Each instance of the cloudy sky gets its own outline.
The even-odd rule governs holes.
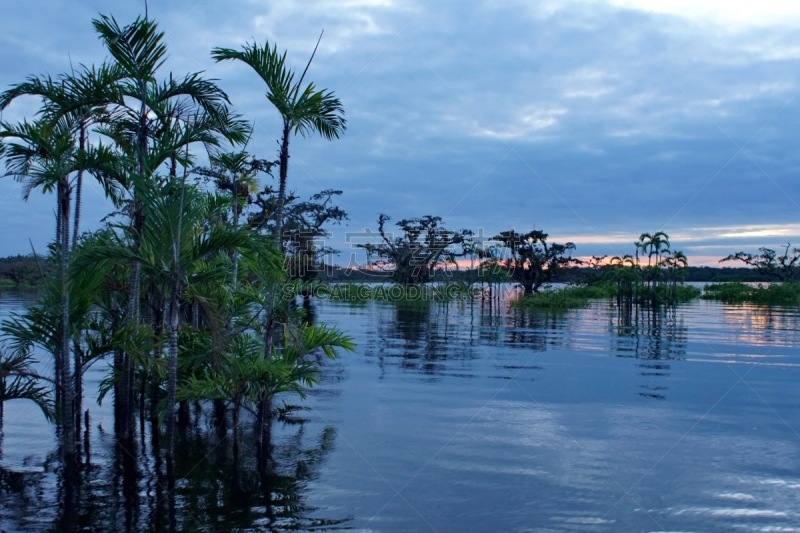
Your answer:
[[[303,196],[330,187],[344,190],[342,204],[352,219],[332,237],[345,264],[350,254],[345,235],[373,228],[379,212],[398,219],[432,214],[441,216],[448,227],[473,229],[489,235],[505,229],[544,229],[554,241],[575,241],[579,255],[633,253],[632,243],[642,231],[665,230],[693,264],[712,263],[735,251],[800,241],[800,1],[731,2],[720,0],[303,0],[150,0],[150,14],[166,33],[170,54],[167,69],[179,74],[201,70],[218,79],[239,111],[256,122],[250,149],[262,158],[275,157],[279,132],[278,114],[266,100],[260,79],[241,63],[214,64],[208,55],[213,46],[237,47],[249,40],[276,42],[294,67],[301,71],[322,29],[324,36],[308,78],[336,92],[346,108],[349,130],[339,142],[298,138],[293,142],[289,186]],[[141,0],[28,0],[6,4],[0,26],[0,86],[4,89],[32,74],[66,72],[71,63],[99,63],[106,57],[90,23],[99,12],[128,23],[145,9]],[[0,179],[1,255],[24,253],[43,248],[54,231],[54,198],[41,196],[22,203],[18,184],[5,177]],[[108,208],[97,189],[87,192],[86,225],[95,226]],[[35,101],[18,101],[2,117],[12,122],[35,111]]]

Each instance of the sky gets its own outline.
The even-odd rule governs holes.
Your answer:
[[[276,158],[280,116],[265,98],[263,82],[241,62],[213,63],[209,51],[216,46],[238,48],[247,41],[276,43],[295,70],[302,71],[321,31],[325,32],[307,79],[335,92],[345,106],[348,132],[338,141],[298,137],[292,140],[288,187],[303,197],[328,188],[342,189],[341,203],[351,220],[334,230],[330,244],[342,252],[334,261],[344,264],[361,261],[352,248],[376,230],[378,214],[385,213],[395,221],[429,214],[441,217],[449,229],[467,228],[487,237],[504,230],[545,230],[555,242],[574,241],[579,256],[633,254],[633,242],[642,232],[667,231],[673,249],[684,251],[692,265],[713,264],[732,252],[800,243],[800,1],[731,2],[720,0],[302,0],[150,0],[149,14],[166,34],[170,55],[164,70],[180,75],[202,70],[228,93],[237,111],[256,123],[248,150],[263,158]],[[107,57],[90,24],[98,14],[109,14],[126,24],[145,11],[142,0],[30,0],[6,4],[0,24],[0,90],[33,75],[68,72],[71,64],[99,64]],[[37,195],[23,203],[20,186],[8,177],[0,179],[0,256],[43,250],[55,231],[53,196]],[[84,229],[96,228],[109,209],[96,185],[85,193]],[[4,112],[2,120],[15,121],[35,114],[37,101],[20,99]]]

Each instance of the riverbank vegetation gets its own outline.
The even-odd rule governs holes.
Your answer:
[[[767,279],[771,283],[765,284],[750,285],[740,282],[733,282],[709,285],[704,288],[703,298],[723,301],[727,303],[752,303],[760,305],[800,306],[800,248],[791,248],[791,244],[786,244],[783,248],[782,252],[764,247],[760,248],[758,254],[739,252],[732,254],[721,260],[721,262],[737,261],[744,263]]]
[[[794,281],[772,283],[767,285],[762,284],[752,285],[737,282],[707,285],[703,290],[702,298],[722,301],[726,303],[752,303],[760,305],[793,306],[800,306],[800,282]]]

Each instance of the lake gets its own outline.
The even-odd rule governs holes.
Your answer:
[[[349,333],[359,345],[356,352],[324,364],[324,378],[304,401],[287,396],[288,412],[274,426],[272,467],[259,475],[250,440],[245,439],[241,470],[233,469],[229,447],[215,436],[204,413],[193,409],[194,422],[180,437],[173,500],[166,498],[159,464],[145,438],[133,457],[126,458],[115,443],[110,399],[100,407],[89,397],[91,466],[82,493],[81,523],[99,530],[206,530],[523,531],[800,531],[800,314],[797,309],[763,308],[698,300],[675,309],[617,308],[609,301],[597,301],[587,308],[560,313],[517,312],[502,302],[479,301],[409,306],[380,302],[352,305],[322,300],[315,303],[316,319]],[[0,531],[52,530],[61,510],[54,431],[31,404],[8,402],[0,463]],[[8,292],[0,295],[0,318],[24,307],[31,296]],[[92,398],[108,367],[103,361],[88,371],[86,389]]]

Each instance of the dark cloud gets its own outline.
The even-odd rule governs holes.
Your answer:
[[[800,159],[794,147],[799,116],[800,69],[800,27],[790,24],[727,27],[702,20],[616,7],[606,3],[536,2],[399,2],[388,0],[316,0],[302,3],[181,1],[149,6],[167,35],[171,53],[169,68],[178,73],[201,70],[220,81],[240,112],[257,122],[250,148],[264,158],[276,154],[277,115],[264,97],[260,80],[241,64],[214,64],[208,56],[211,46],[238,46],[249,39],[276,41],[297,69],[303,66],[322,28],[326,33],[309,77],[340,95],[347,109],[348,133],[336,142],[299,138],[293,142],[289,187],[304,195],[329,187],[344,189],[342,201],[352,220],[334,235],[334,245],[346,246],[344,232],[374,225],[379,212],[398,218],[437,213],[454,227],[483,228],[487,234],[511,227],[522,229],[535,225],[555,236],[584,238],[579,253],[618,253],[641,232],[663,229],[674,235],[692,235],[683,244],[725,255],[724,245],[756,247],[763,242],[800,241],[800,233],[733,241],[717,237],[725,228],[764,225],[778,229],[795,223],[800,202]],[[101,62],[103,50],[91,30],[90,19],[112,6],[103,1],[75,1],[66,15],[44,0],[9,5],[0,26],[0,82],[5,87],[33,73],[57,73],[69,69],[69,62]],[[44,199],[25,208],[26,222],[19,222],[18,190],[0,180],[0,206],[5,219],[13,218],[19,230],[3,241],[0,253],[26,253],[28,235],[41,247],[51,237],[52,211]],[[128,2],[112,7],[120,22],[131,20],[142,8],[142,3]],[[85,220],[96,223],[106,207],[97,199]],[[21,104],[3,117],[11,121],[33,110]]]

